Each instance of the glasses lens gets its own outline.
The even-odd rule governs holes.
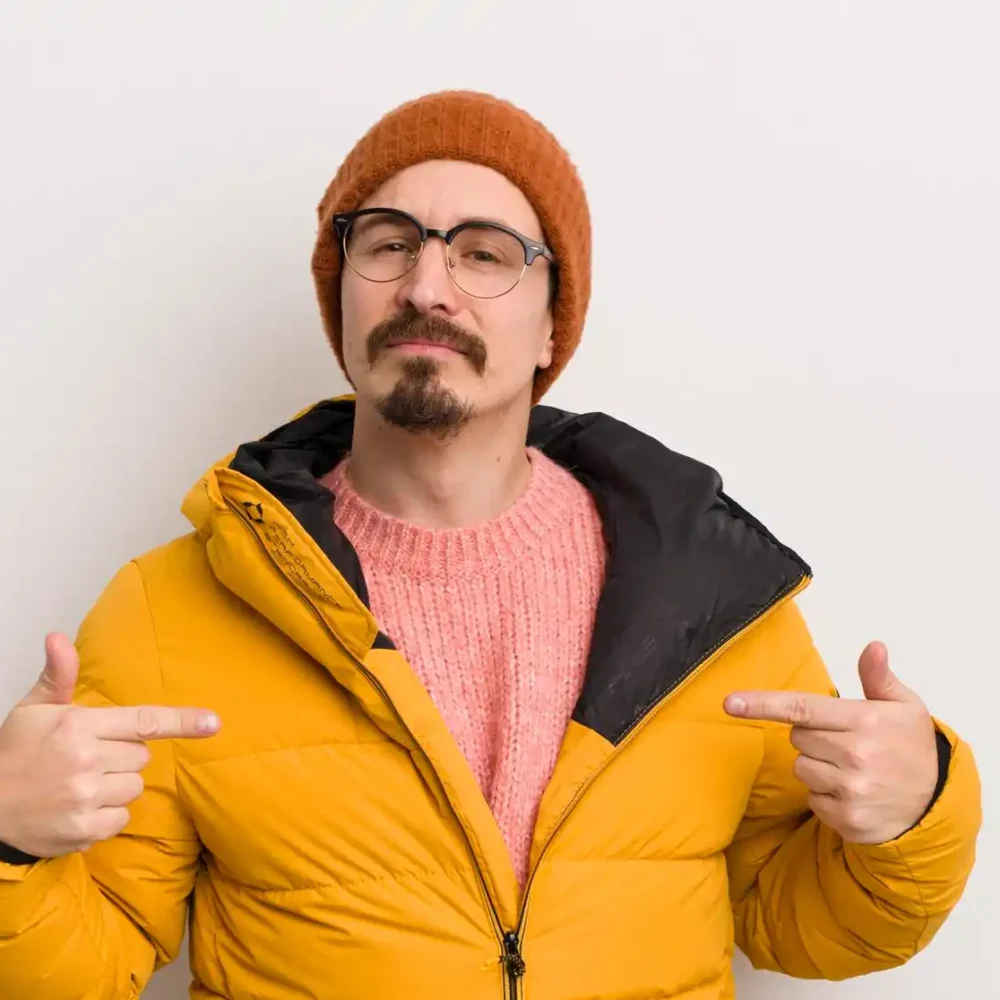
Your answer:
[[[351,266],[363,277],[372,281],[391,281],[397,279],[411,269],[420,253],[421,241],[419,230],[410,220],[393,212],[365,214],[353,220],[345,240],[345,252]]]
[[[517,238],[493,226],[483,225],[467,227],[457,234],[448,249],[449,262],[456,284],[471,296],[487,298],[501,295],[511,290],[518,282],[525,268],[526,261],[523,246]]]

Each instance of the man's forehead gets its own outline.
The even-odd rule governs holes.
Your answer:
[[[403,209],[433,228],[448,228],[466,220],[494,221],[513,227],[534,238],[541,238],[540,226],[536,214],[527,198],[518,187],[501,173],[483,165],[461,161],[433,160],[408,167],[389,178],[358,207],[385,207]]]

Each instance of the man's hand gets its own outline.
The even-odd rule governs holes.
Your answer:
[[[74,707],[72,699],[79,669],[77,651],[64,635],[50,635],[46,641],[46,665],[37,683],[0,726],[0,841],[35,857],[53,857],[89,848],[94,842],[118,835],[130,818],[126,807],[142,793],[144,785],[139,773],[151,759],[146,740],[203,737],[215,733],[220,725],[214,714],[196,709],[140,706],[99,708]]]
[[[853,700],[791,692],[747,692],[730,695],[725,701],[726,712],[736,717],[790,724],[790,740],[799,753],[794,765],[795,774],[809,789],[809,805],[820,820],[840,833],[848,842],[883,843],[898,837],[920,820],[932,799],[938,775],[937,746],[933,721],[921,699],[890,671],[885,645],[871,642],[859,659],[859,672],[865,699]]]

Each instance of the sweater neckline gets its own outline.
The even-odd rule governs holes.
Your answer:
[[[334,520],[354,546],[365,564],[413,579],[429,578],[445,580],[452,574],[481,573],[499,565],[522,560],[553,527],[565,522],[567,515],[567,497],[572,498],[573,490],[586,490],[570,473],[536,449],[527,448],[531,469],[528,483],[517,498],[497,516],[477,524],[455,528],[434,528],[413,524],[376,508],[357,493],[350,480],[348,455],[322,480],[335,496]]]

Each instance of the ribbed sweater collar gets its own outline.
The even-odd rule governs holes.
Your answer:
[[[345,458],[323,481],[335,494],[335,521],[351,541],[365,564],[414,579],[444,579],[453,574],[482,573],[530,556],[532,550],[549,531],[565,519],[566,499],[576,485],[571,475],[535,449],[528,449],[531,473],[527,486],[516,500],[502,513],[489,521],[467,527],[438,529],[415,525],[378,510],[359,495],[350,481],[350,457]]]

